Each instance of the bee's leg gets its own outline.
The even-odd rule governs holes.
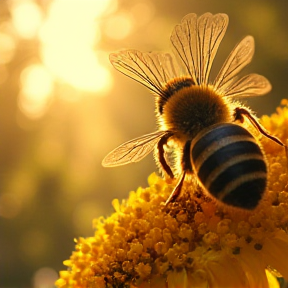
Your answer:
[[[287,170],[288,168],[288,148],[280,139],[275,136],[271,135],[258,121],[250,112],[248,109],[238,107],[238,108],[235,109],[235,115],[234,113],[235,119],[235,120],[239,120],[242,124],[244,120],[244,117],[242,116],[246,116],[253,125],[260,133],[281,146],[284,147],[286,155],[287,163]]]
[[[185,145],[183,150],[182,163],[182,171],[183,171],[180,175],[180,177],[176,185],[165,204],[166,205],[170,203],[170,202],[174,202],[179,196],[181,193],[182,188],[186,173],[187,172],[192,172],[192,167],[190,159],[191,149],[191,141],[187,141]]]
[[[170,167],[167,163],[164,155],[165,151],[164,150],[164,145],[166,145],[168,140],[171,135],[169,134],[165,134],[160,140],[157,145],[158,153],[158,158],[161,165],[163,169],[169,176],[169,177],[173,179],[174,177],[174,175]]]
[[[165,207],[166,206],[171,202],[174,202],[177,198],[180,195],[183,183],[185,178],[186,172],[184,171],[181,176],[177,184],[171,193],[169,197],[165,203]]]

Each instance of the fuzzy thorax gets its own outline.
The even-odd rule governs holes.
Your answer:
[[[233,113],[227,98],[215,92],[212,87],[203,85],[199,86],[195,85],[190,85],[192,86],[182,88],[174,93],[167,101],[163,108],[163,114],[159,117],[163,117],[160,122],[162,125],[161,130],[163,129],[171,131],[175,136],[175,140],[186,141],[193,139],[200,131],[212,125],[219,123],[231,122],[233,118]]]

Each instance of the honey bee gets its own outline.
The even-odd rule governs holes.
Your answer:
[[[184,17],[179,25],[175,27],[170,38],[173,48],[173,53],[159,53],[153,52],[145,53],[135,50],[124,50],[110,55],[110,61],[116,69],[147,87],[155,95],[156,111],[159,130],[129,141],[121,145],[108,154],[101,164],[106,167],[117,166],[139,161],[154,150],[157,162],[163,172],[171,178],[177,178],[177,183],[166,203],[174,202],[180,194],[185,178],[194,177],[205,192],[224,204],[249,210],[256,208],[266,189],[267,183],[267,166],[264,153],[258,141],[248,129],[250,124],[262,134],[278,144],[284,147],[287,154],[287,146],[276,137],[268,133],[261,125],[250,109],[241,104],[237,99],[242,97],[259,96],[267,93],[272,89],[269,81],[263,76],[256,74],[249,74],[239,79],[238,74],[252,59],[254,52],[254,40],[252,36],[247,36],[233,49],[213,82],[209,82],[209,75],[216,53],[228,26],[228,16],[224,14],[216,14],[206,13],[199,17],[195,14],[189,14]],[[169,150],[175,159],[171,162]]]

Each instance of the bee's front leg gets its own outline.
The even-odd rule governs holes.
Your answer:
[[[172,180],[174,177],[174,175],[172,171],[165,158],[165,152],[164,147],[167,143],[168,140],[171,136],[171,134],[165,134],[160,140],[157,145],[158,153],[158,158],[159,162],[163,169],[169,176]]]

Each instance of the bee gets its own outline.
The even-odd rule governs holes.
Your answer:
[[[134,162],[138,162],[154,150],[157,162],[163,172],[171,178],[177,178],[177,183],[166,203],[174,202],[179,197],[185,178],[194,177],[203,190],[217,200],[225,204],[248,210],[255,209],[263,196],[267,185],[267,165],[264,153],[258,141],[248,127],[253,126],[263,135],[285,148],[287,155],[287,146],[276,137],[268,133],[261,125],[251,110],[239,102],[239,98],[264,95],[272,89],[269,81],[263,76],[256,74],[249,74],[239,79],[238,74],[252,59],[254,52],[254,40],[253,36],[247,36],[233,49],[213,82],[209,81],[210,72],[216,53],[228,26],[228,16],[224,14],[216,14],[206,13],[199,17],[193,13],[185,16],[179,25],[175,27],[170,38],[172,45],[173,53],[142,52],[135,50],[124,50],[110,55],[110,61],[116,69],[145,86],[155,95],[156,114],[159,130],[126,142],[112,151],[103,159],[102,166],[109,167],[123,165]],[[169,155],[175,158],[172,162]]]

